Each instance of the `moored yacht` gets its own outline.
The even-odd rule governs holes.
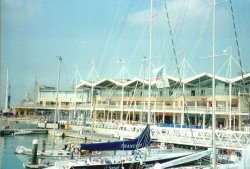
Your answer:
[[[106,142],[87,144],[81,144],[81,149],[91,151],[89,152],[96,151],[114,151],[114,154],[118,155],[111,155],[95,157],[91,157],[91,156],[76,160],[71,160],[61,161],[55,162],[54,166],[47,168],[50,169],[69,168],[73,169],[75,168],[79,169],[96,168],[106,168],[104,167],[113,168],[149,168],[154,166],[156,162],[161,163],[169,161],[197,153],[194,151],[185,151],[176,149],[174,152],[172,148],[170,149],[165,149],[162,147],[152,149],[152,152],[150,149],[150,126],[148,125],[144,130],[137,138],[130,140],[124,141],[126,140],[111,142]]]

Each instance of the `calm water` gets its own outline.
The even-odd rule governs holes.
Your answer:
[[[16,136],[14,137],[10,136],[0,137],[0,164],[1,162],[0,168],[3,169],[22,169],[23,165],[23,162],[27,162],[29,157],[24,156],[22,155],[18,155],[14,154],[16,148],[20,145],[22,145],[29,148],[32,148],[32,140],[36,138],[37,139],[39,140],[39,143],[41,143],[43,139],[47,141],[45,142],[48,142],[48,135],[29,135],[25,136]],[[41,147],[41,144],[38,146]]]
[[[10,136],[0,137],[0,169],[22,169],[23,167],[23,162],[28,162],[29,157],[22,155],[17,155],[14,153],[17,147],[20,146],[24,146],[28,148],[32,148],[32,141],[36,138],[39,142],[38,147],[41,151],[42,144],[42,140],[46,140],[46,149],[51,149],[53,138],[51,135],[39,134],[35,134],[37,135]],[[71,141],[77,143],[75,144],[82,142],[82,140],[76,139],[67,138],[63,139],[61,138],[57,138],[55,139],[56,145],[56,149],[62,149],[65,142]],[[29,128],[36,127],[36,125],[26,124],[24,124],[13,122],[10,123],[11,128]],[[6,125],[6,122],[0,120],[0,127]]]

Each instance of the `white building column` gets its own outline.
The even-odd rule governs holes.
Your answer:
[[[229,86],[229,129],[232,129],[232,122],[231,124],[232,120],[232,107],[231,109],[232,101],[232,84],[230,81]]]
[[[165,123],[165,112],[163,112],[162,122]]]
[[[122,93],[121,104],[121,108],[120,119],[121,123],[123,121],[123,117],[124,105],[124,86],[122,86]]]

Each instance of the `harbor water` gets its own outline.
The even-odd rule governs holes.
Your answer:
[[[3,169],[22,169],[23,167],[23,162],[28,162],[29,158],[31,158],[32,157],[21,155],[16,155],[15,152],[16,148],[20,145],[30,148],[32,147],[32,140],[34,139],[38,139],[40,144],[41,145],[37,145],[41,148],[42,140],[45,140],[47,143],[49,139],[49,136],[48,135],[40,134],[38,135],[32,135],[8,136],[0,137],[0,168]]]
[[[32,156],[20,155],[15,154],[15,151],[18,146],[24,146],[27,148],[32,148],[32,140],[37,139],[39,143],[38,144],[38,149],[42,150],[42,141],[45,140],[46,144],[46,149],[51,149],[52,147],[53,137],[52,135],[42,134],[34,134],[30,135],[20,135],[16,136],[10,135],[8,136],[0,137],[0,169],[21,169],[23,168],[23,164],[24,162],[28,163]],[[33,124],[29,124],[15,121],[8,122],[4,120],[0,120],[0,128],[10,124],[10,128],[37,128],[37,125]],[[83,140],[71,138],[66,138],[64,139],[60,137],[56,137],[54,141],[55,141],[56,145],[55,149],[63,149],[65,143],[71,141],[69,142],[74,142],[77,144],[81,142],[83,142]]]

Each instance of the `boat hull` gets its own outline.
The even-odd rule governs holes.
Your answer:
[[[32,131],[22,131],[18,132],[15,132],[14,134],[15,136],[22,135],[28,135],[32,134]]]
[[[126,163],[121,164],[123,163],[106,164],[89,165],[79,166],[72,166],[70,169],[103,169],[144,169],[154,167],[155,164],[158,163],[162,163],[170,161],[181,157],[174,157],[176,158],[171,158],[156,160],[146,161],[142,162],[138,161]],[[196,162],[191,162],[190,165],[194,164]]]

